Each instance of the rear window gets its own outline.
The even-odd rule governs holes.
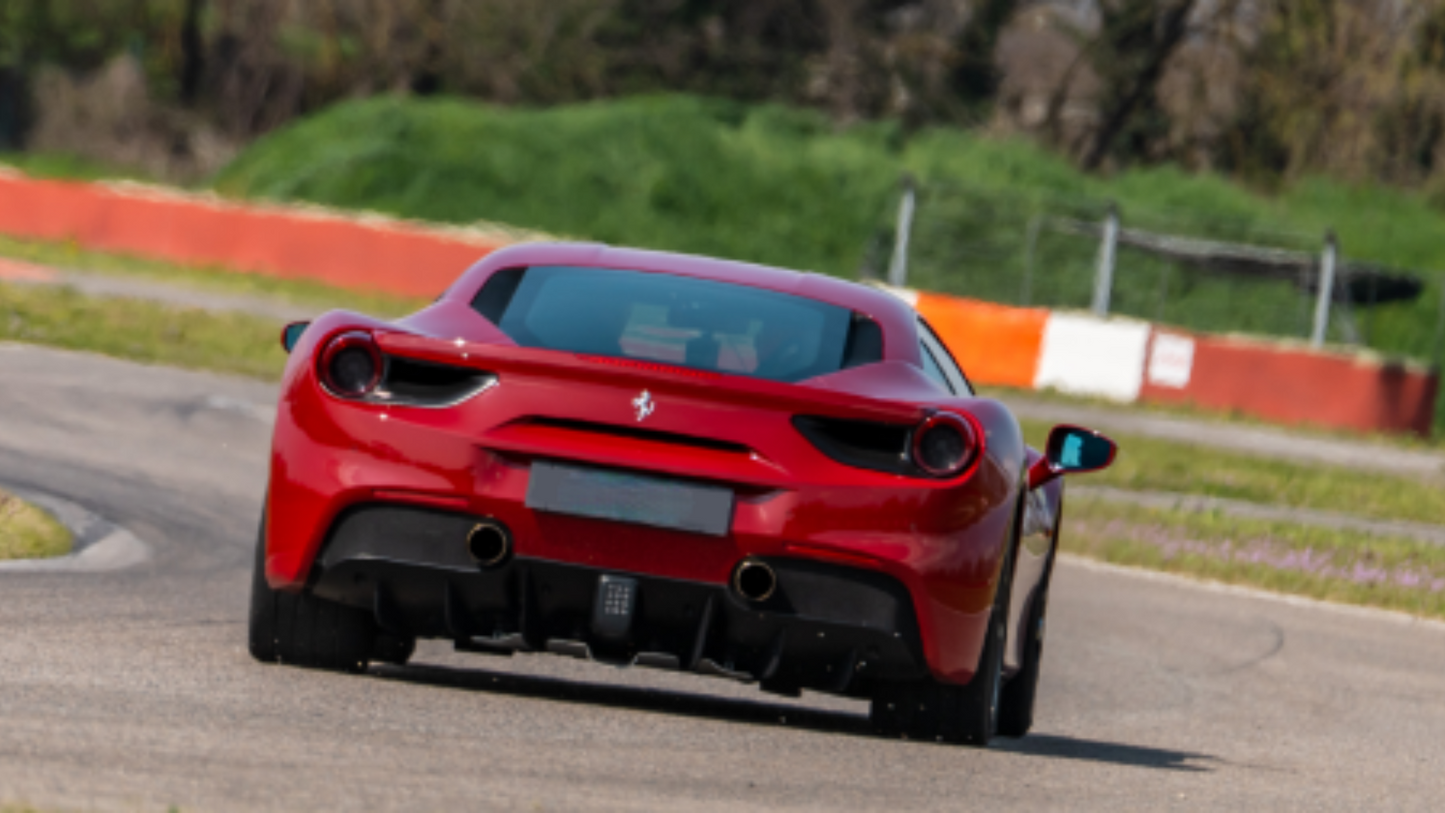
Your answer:
[[[793,295],[715,281],[659,273],[587,267],[540,266],[494,273],[472,303],[475,308],[521,346],[640,360],[788,382],[797,381],[881,359],[881,332],[875,323],[844,308]]]

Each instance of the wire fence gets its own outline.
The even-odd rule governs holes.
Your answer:
[[[1332,256],[1326,235],[1278,228],[1253,220],[1215,216],[1197,211],[1116,209],[1106,200],[1045,197],[932,183],[905,187],[900,210],[880,215],[880,225],[866,252],[862,274],[880,279],[905,273],[907,286],[1012,305],[1103,311],[1204,332],[1253,334],[1354,345],[1439,365],[1445,339],[1445,274],[1394,268],[1371,258],[1351,257],[1346,246]],[[1321,302],[1321,283],[1328,278],[1332,296]],[[1106,265],[1112,276],[1101,290],[1101,268]]]

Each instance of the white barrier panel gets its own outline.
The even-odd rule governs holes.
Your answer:
[[[1071,394],[1099,397],[1122,402],[1136,401],[1142,385],[1150,328],[1148,323],[1119,320],[1101,320],[1096,317],[1056,313],[1051,313],[1045,326],[1035,384],[1036,389],[1052,388]]]
[[[1191,376],[1195,345],[1194,340],[1188,336],[1161,332],[1156,330],[1153,336],[1152,346],[1149,357],[1148,380],[1151,385],[1183,390],[1188,386]]]

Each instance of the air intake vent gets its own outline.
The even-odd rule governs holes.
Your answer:
[[[443,407],[457,404],[481,392],[496,382],[496,376],[486,372],[465,368],[420,361],[397,356],[387,356],[385,360],[385,376],[373,400],[401,405],[431,407]]]
[[[795,416],[792,423],[810,442],[831,459],[849,466],[899,474],[914,475],[918,473],[909,456],[912,426],[805,416]]]

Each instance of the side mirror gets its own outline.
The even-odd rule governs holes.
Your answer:
[[[281,332],[280,338],[283,349],[289,354],[296,345],[309,325],[309,322],[301,321],[303,322],[294,322],[286,325]]]
[[[1062,425],[1056,427],[1050,432],[1044,456],[1031,466],[1028,475],[1030,489],[1036,488],[1066,473],[1083,473],[1101,470],[1109,466],[1116,456],[1117,446],[1112,440],[1092,430],[1076,426]]]

